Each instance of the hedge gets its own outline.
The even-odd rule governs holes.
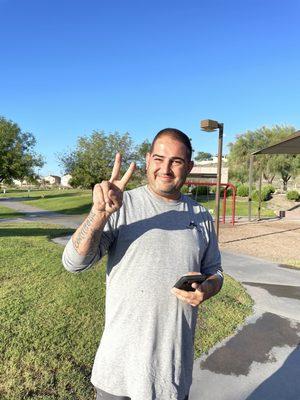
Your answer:
[[[288,200],[292,200],[299,201],[300,199],[300,193],[298,191],[294,190],[290,191],[288,191],[286,195],[286,196]]]

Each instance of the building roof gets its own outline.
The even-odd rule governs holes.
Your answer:
[[[253,155],[260,154],[300,154],[300,131],[297,131],[296,133],[286,139],[285,139],[278,143],[267,147],[252,153]]]

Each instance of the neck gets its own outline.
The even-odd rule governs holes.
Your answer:
[[[181,193],[179,192],[173,193],[171,194],[160,192],[159,193],[153,190],[149,184],[147,184],[148,189],[155,195],[159,197],[163,200],[167,202],[170,201],[177,200],[181,197]]]

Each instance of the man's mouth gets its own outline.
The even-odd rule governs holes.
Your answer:
[[[167,175],[158,175],[159,178],[164,181],[170,181],[174,179],[173,176]]]

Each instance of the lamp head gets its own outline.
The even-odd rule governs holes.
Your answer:
[[[216,121],[208,119],[201,121],[201,129],[208,132],[211,132],[219,128],[219,123]]]

